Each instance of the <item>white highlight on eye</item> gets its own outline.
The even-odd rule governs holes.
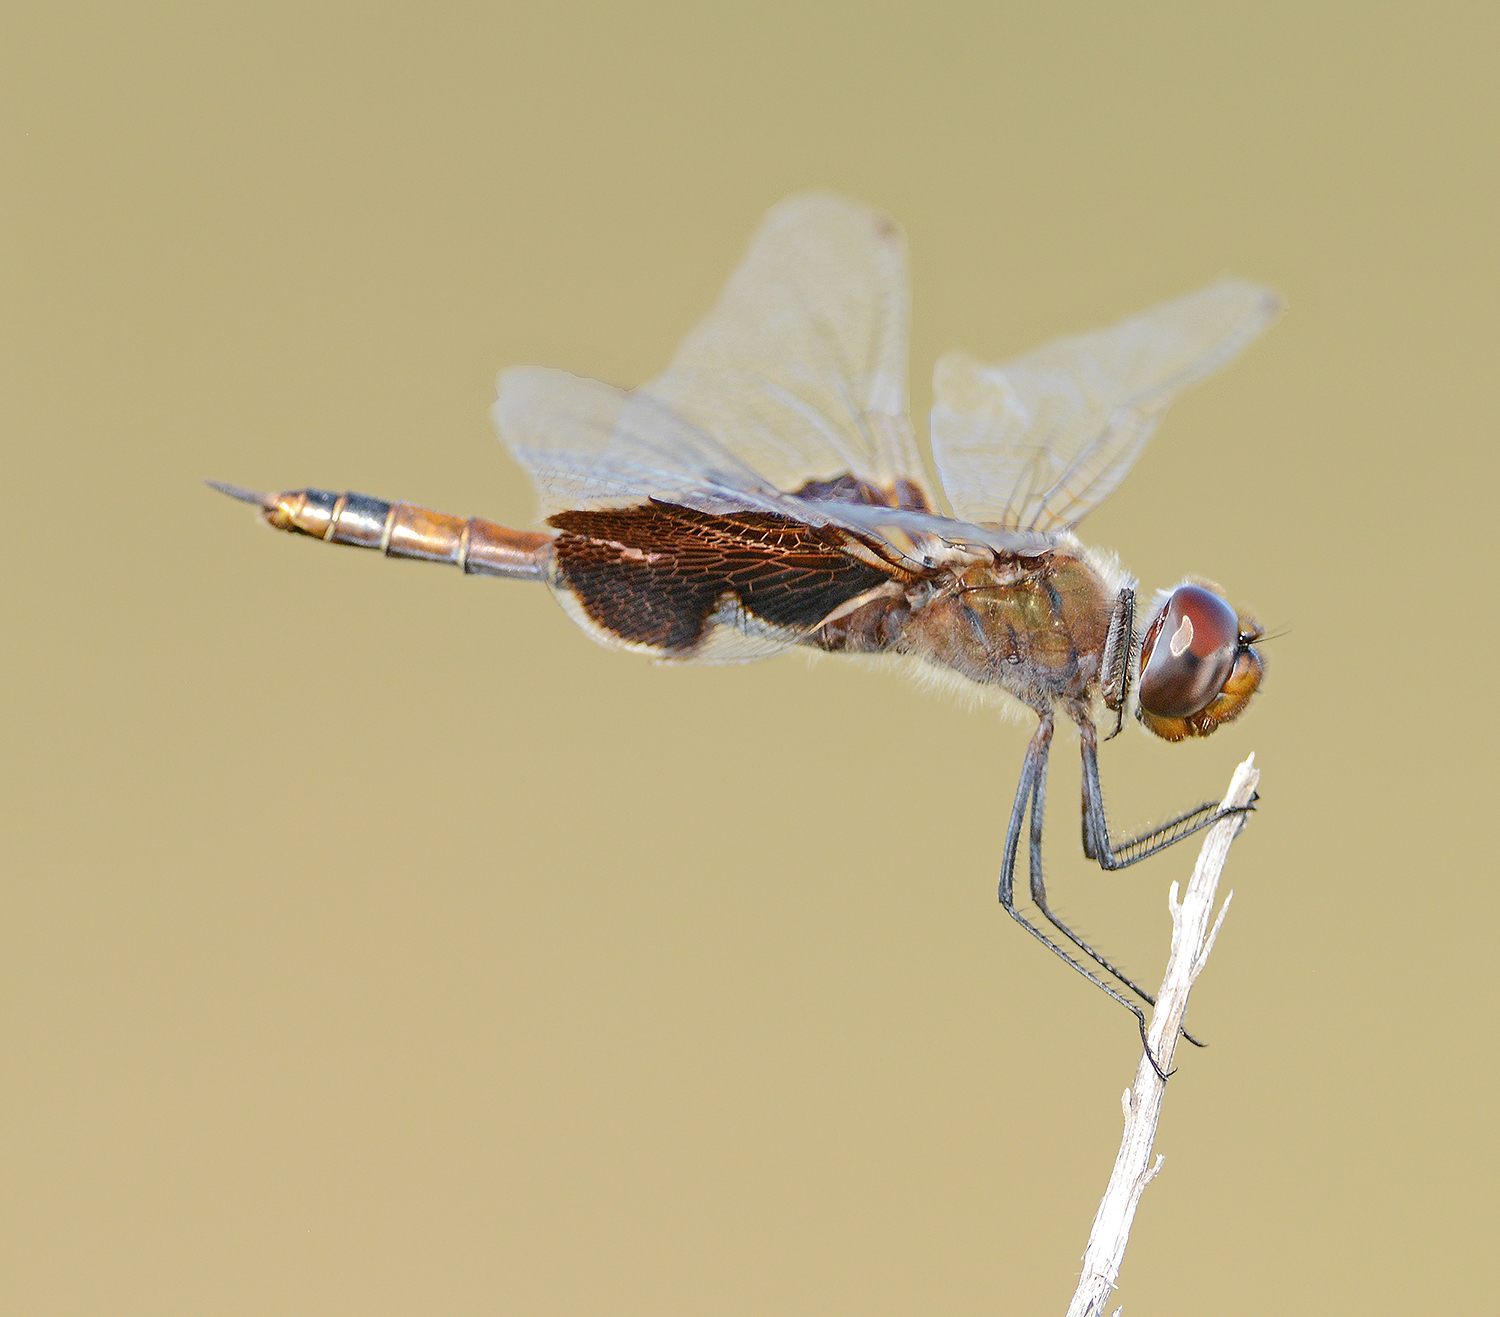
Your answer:
[[[1169,642],[1169,650],[1173,657],[1180,657],[1191,645],[1194,633],[1191,618],[1184,614],[1177,629],[1172,636]]]

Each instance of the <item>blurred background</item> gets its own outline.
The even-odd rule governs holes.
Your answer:
[[[791,656],[743,668],[668,669],[591,645],[543,591],[280,537],[198,482],[348,489],[527,526],[533,497],[486,418],[498,369],[537,362],[631,386],[654,375],[714,298],[766,208],[796,190],[831,188],[888,210],[907,229],[913,278],[913,414],[925,417],[933,359],[951,345],[997,360],[1234,274],[1280,289],[1290,310],[1238,363],[1178,403],[1123,488],[1083,525],[1153,589],[1202,572],[1276,631],[1265,689],[1246,718],[1202,745],[1168,746],[1131,729],[1102,754],[1114,822],[1132,828],[1224,791],[1234,763],[1256,751],[1264,800],[1225,874],[1237,896],[1189,1018],[1212,1048],[1179,1054],[1158,1143],[1167,1164],[1144,1198],[1116,1299],[1130,1314],[1454,1310],[1489,1290],[1495,1221],[1494,591],[1497,20],[1484,5],[1014,5],[360,4],[87,4],[12,12],[0,61],[0,451],[11,539],[5,594],[0,1304],[10,1314],[1062,1312],[1113,1157],[1139,1042],[1129,1017],[1013,927],[994,902],[1000,844],[1027,732],[874,667]],[[1078,853],[1072,739],[1053,766],[1050,886],[1074,923],[1152,983],[1168,953],[1167,886],[1190,872],[1195,846],[1104,876]]]

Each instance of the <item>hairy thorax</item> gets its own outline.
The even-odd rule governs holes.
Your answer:
[[[1110,622],[1113,595],[1099,573],[1080,557],[1063,548],[1035,557],[998,554],[992,561],[963,565],[913,584],[898,597],[877,598],[823,628],[815,642],[822,648],[853,652],[898,651],[951,671],[983,686],[998,686],[1034,710],[1046,711],[1058,700],[1089,698],[1097,688]]]

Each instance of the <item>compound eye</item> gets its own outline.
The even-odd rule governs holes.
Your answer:
[[[1152,621],[1143,640],[1139,686],[1139,700],[1142,710],[1159,718],[1185,719],[1205,708],[1221,693],[1234,671],[1240,648],[1239,621],[1236,612],[1221,596],[1201,586],[1188,584],[1177,587]]]

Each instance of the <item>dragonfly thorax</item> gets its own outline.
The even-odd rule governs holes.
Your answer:
[[[1068,552],[1056,551],[1033,559],[998,554],[992,562],[966,567],[910,613],[896,648],[984,685],[998,685],[1032,709],[1047,710],[1058,700],[1088,698],[1098,684],[1115,594],[1090,564]]]

